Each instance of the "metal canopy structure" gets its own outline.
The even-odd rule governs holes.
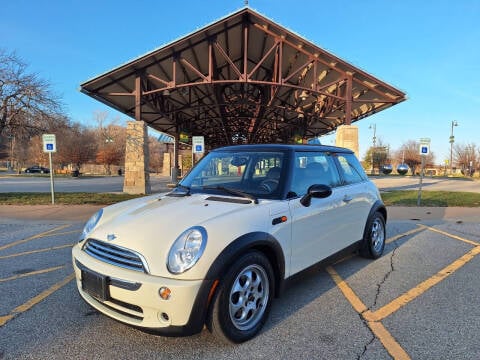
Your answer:
[[[347,125],[405,100],[404,93],[340,59],[256,12],[246,7],[208,26],[82,84],[81,91],[137,120],[143,120],[152,128],[179,137],[181,133],[204,136],[207,147],[246,143],[288,143],[329,133],[341,125]]]

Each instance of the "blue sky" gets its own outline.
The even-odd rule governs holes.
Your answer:
[[[436,163],[443,163],[449,156],[449,139],[452,120],[458,121],[459,126],[454,129],[456,143],[475,143],[480,148],[480,0],[407,0],[397,1],[375,0],[339,0],[335,1],[313,0],[249,0],[249,6],[328,51],[407,93],[407,101],[358,122],[361,158],[372,142],[373,131],[368,127],[375,123],[378,137],[392,149],[398,149],[403,142],[427,137],[431,138],[431,149],[436,155]],[[31,71],[50,81],[54,90],[62,96],[67,111],[72,120],[93,126],[94,111],[108,111],[111,119],[120,117],[122,122],[128,118],[79,92],[79,84],[202,27],[244,6],[244,0],[125,1],[61,0],[16,0],[3,2],[0,26],[0,47],[16,52],[28,64]],[[332,144],[333,136],[326,136],[322,142]]]

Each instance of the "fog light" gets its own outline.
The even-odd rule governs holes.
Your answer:
[[[170,298],[171,294],[171,290],[167,287],[161,287],[159,290],[159,294],[162,299],[164,300],[168,300]]]

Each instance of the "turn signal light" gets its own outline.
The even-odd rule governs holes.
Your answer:
[[[164,300],[169,300],[171,296],[171,290],[167,287],[161,287],[159,290],[159,296]]]

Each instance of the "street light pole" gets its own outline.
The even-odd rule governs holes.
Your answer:
[[[369,127],[369,129],[373,129],[373,135],[372,142],[373,144],[371,154],[371,173],[373,176],[374,172],[374,153],[376,145],[376,124],[371,124]]]
[[[453,165],[453,149],[454,137],[453,132],[454,126],[458,126],[458,122],[455,120],[454,119],[451,123],[451,133],[449,143],[450,141],[450,175],[452,175],[453,171],[452,167]]]

